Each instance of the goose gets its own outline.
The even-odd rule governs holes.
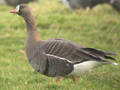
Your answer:
[[[61,0],[59,1],[63,3],[71,10],[82,8],[87,8],[88,7],[93,8],[95,6],[99,4],[106,3],[110,4],[112,7],[119,11],[120,11],[119,6],[120,6],[120,2],[117,0]],[[109,3],[112,1],[118,2],[117,3],[111,4]]]
[[[110,3],[116,10],[120,11],[120,0],[111,0]]]
[[[0,0],[0,4],[7,4],[13,6],[17,6],[18,4],[31,2],[32,1],[38,1],[36,0]]]
[[[43,41],[40,38],[40,36],[38,32],[37,27],[34,16],[32,10],[28,5],[24,4],[19,4],[14,10],[10,10],[10,13],[15,13],[24,18],[26,24],[27,30],[27,37],[25,47],[26,54],[29,62],[32,67],[38,72],[46,76],[52,77],[56,77],[56,81],[57,83],[60,82],[60,78],[62,77],[71,78],[74,80],[72,81],[76,81],[76,77],[78,77],[91,71],[95,68],[102,65],[110,64],[117,65],[117,63],[104,60],[107,59],[116,60],[112,57],[109,56],[112,55],[117,55],[116,53],[104,51],[92,48],[85,47],[78,44],[74,42],[67,40],[58,38],[54,38]]]

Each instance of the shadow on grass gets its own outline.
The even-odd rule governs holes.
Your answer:
[[[51,83],[47,84],[46,84],[44,88],[48,89],[49,90],[53,90],[64,89],[65,87],[65,85],[58,84],[56,83],[57,84]]]

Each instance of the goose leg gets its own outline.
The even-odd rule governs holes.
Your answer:
[[[72,78],[75,83],[77,81],[76,78]]]
[[[58,84],[60,82],[60,78],[57,78],[56,81]]]

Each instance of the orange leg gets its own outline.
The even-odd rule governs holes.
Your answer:
[[[60,78],[57,78],[56,81],[58,84],[60,82]]]
[[[72,78],[75,83],[77,81],[76,78]]]

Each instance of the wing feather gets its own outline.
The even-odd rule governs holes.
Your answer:
[[[110,59],[115,60],[115,59],[109,56],[106,55],[117,55],[117,54],[110,52],[103,51],[96,49],[85,47],[82,46],[73,42],[67,40],[61,39],[49,39],[51,40],[44,41],[43,48],[44,50],[43,51],[47,54],[49,54],[63,58],[65,58],[73,62],[73,63],[86,61],[87,60],[94,60],[98,61],[102,62],[100,61],[106,61],[103,59]]]

